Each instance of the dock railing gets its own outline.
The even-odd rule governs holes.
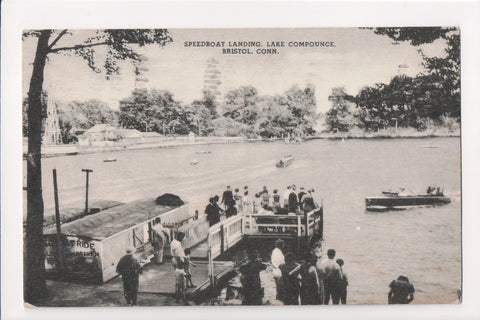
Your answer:
[[[247,214],[241,214],[231,217],[216,224],[209,228],[207,240],[207,250],[209,266],[209,275],[212,285],[215,286],[216,280],[214,277],[213,260],[240,241],[246,235],[254,235],[269,234],[288,235],[296,237],[311,237],[317,232],[322,239],[323,237],[323,202],[321,206],[302,215]]]
[[[216,280],[214,276],[213,261],[214,259],[222,254],[241,240],[244,234],[244,216],[233,216],[211,227],[208,232],[207,242],[208,248],[209,275],[212,286],[215,286]]]

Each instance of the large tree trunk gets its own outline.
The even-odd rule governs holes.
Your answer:
[[[41,160],[42,121],[43,113],[41,99],[45,65],[48,52],[48,42],[51,34],[51,30],[42,30],[38,40],[37,48],[33,67],[33,71],[28,94],[28,147],[27,170],[27,219],[25,244],[26,254],[26,262],[24,266],[24,297],[25,301],[33,304],[39,301],[44,297],[46,292],[45,273],[44,240],[43,242],[43,216],[44,212],[42,192],[42,183]]]

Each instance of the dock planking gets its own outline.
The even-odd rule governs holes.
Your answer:
[[[139,293],[170,294],[175,294],[175,278],[173,264],[170,262],[166,262],[160,265],[154,264],[149,264],[144,266],[144,269],[139,279]],[[187,289],[187,296],[193,296],[200,291],[208,288],[210,284],[210,280],[208,274],[208,262],[204,261],[192,261],[197,267],[191,267],[192,279],[193,282],[196,287]],[[214,269],[215,277],[219,278],[234,269],[234,262],[224,261],[214,262]],[[107,283],[103,284],[105,290],[116,292],[114,291],[123,292],[123,286],[121,277],[116,277]]]

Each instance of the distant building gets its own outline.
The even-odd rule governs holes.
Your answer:
[[[163,141],[163,136],[156,132],[141,132],[135,129],[129,129],[113,127],[107,124],[98,124],[93,127],[83,132],[83,134],[77,136],[78,140],[80,146],[107,146],[112,145],[115,143],[128,144],[156,142]]]

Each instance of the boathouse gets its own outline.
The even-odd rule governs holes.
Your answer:
[[[140,260],[148,257],[151,253],[152,225],[155,218],[160,217],[163,225],[170,227],[174,230],[191,221],[195,218],[195,214],[190,214],[188,204],[175,207],[156,204],[155,198],[139,200],[111,208],[93,215],[86,216],[80,219],[61,225],[61,233],[57,234],[55,227],[46,228],[44,232],[45,250],[45,266],[47,274],[55,278],[59,278],[76,280],[80,279],[91,280],[95,282],[104,282],[116,276],[116,265],[120,258],[124,255],[127,248],[132,247],[136,248],[136,255]]]

